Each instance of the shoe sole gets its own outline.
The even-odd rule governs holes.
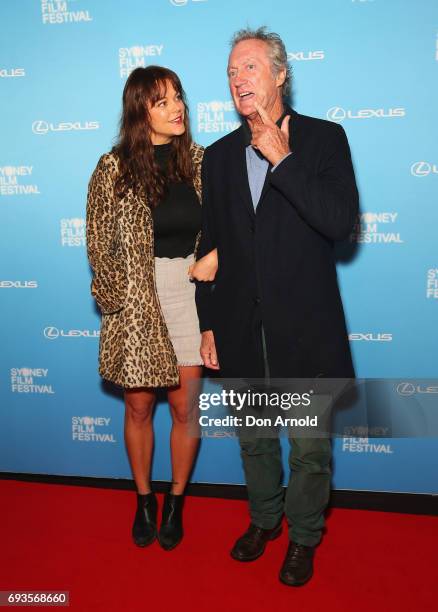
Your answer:
[[[231,557],[235,560],[241,562],[250,562],[255,560],[262,556],[266,548],[267,543],[268,541],[272,541],[276,539],[281,535],[282,531],[282,526],[280,526],[277,531],[272,534],[271,535],[268,539],[260,553],[255,556],[248,558],[249,557],[243,558],[241,558],[237,556],[233,555],[233,552],[230,553]]]
[[[288,582],[283,579],[282,578],[280,573],[279,578],[279,579],[281,583],[287,586],[294,587],[298,587],[303,586],[311,579],[313,575],[313,570],[308,577],[301,581],[292,583]]]

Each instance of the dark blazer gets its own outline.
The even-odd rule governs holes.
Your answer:
[[[222,376],[264,376],[260,326],[264,328],[269,369],[272,377],[353,377],[354,373],[342,304],[338,287],[333,245],[334,241],[345,239],[351,231],[358,212],[358,196],[348,142],[343,128],[338,124],[301,115],[287,107],[286,113],[290,114],[290,147],[293,153],[272,172],[270,165],[256,213],[253,208],[247,174],[245,148],[248,143],[248,126],[244,125],[208,147],[204,154],[202,170],[203,198],[203,223],[198,257],[217,246],[219,267],[214,284],[197,283],[196,298],[201,330],[213,329]]]

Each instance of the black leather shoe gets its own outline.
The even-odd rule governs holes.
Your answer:
[[[165,494],[162,516],[162,520],[158,536],[159,542],[164,550],[171,550],[176,547],[182,539],[183,535],[182,516],[182,512],[184,497],[183,495],[174,495],[170,493]]]
[[[240,561],[251,561],[256,559],[262,555],[265,549],[267,542],[280,536],[282,530],[281,523],[272,529],[265,529],[258,527],[251,523],[248,529],[236,542],[230,553],[233,559]]]
[[[156,539],[157,533],[156,525],[157,523],[157,501],[153,492],[145,495],[141,495],[137,494],[137,509],[132,529],[132,536],[134,541],[137,546],[144,547],[149,545]]]
[[[290,541],[289,546],[279,576],[281,582],[289,586],[300,586],[309,581],[313,574],[313,559],[315,548],[295,543]]]

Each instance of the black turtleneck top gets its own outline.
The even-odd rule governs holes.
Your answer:
[[[192,184],[181,182],[169,182],[165,197],[152,210],[152,214],[154,229],[154,257],[165,257],[169,258],[186,257],[193,253],[197,235],[201,228],[201,207],[195,190]],[[172,143],[160,145],[154,145],[155,162],[165,171],[171,151]]]

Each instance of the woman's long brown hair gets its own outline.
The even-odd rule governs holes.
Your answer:
[[[190,152],[191,140],[188,111],[185,95],[179,77],[172,70],[159,66],[137,67],[127,79],[123,93],[123,103],[118,141],[112,150],[119,157],[119,174],[115,183],[115,195],[121,199],[131,189],[142,196],[146,196],[149,206],[154,207],[163,198],[169,181],[178,181],[189,182],[193,180],[193,166]],[[147,103],[151,106],[166,95],[166,88],[168,81],[172,84],[176,92],[180,94],[185,106],[184,122],[186,131],[180,136],[175,136],[172,141],[172,148],[168,166],[164,172],[155,162],[153,145],[151,139],[151,126]]]

